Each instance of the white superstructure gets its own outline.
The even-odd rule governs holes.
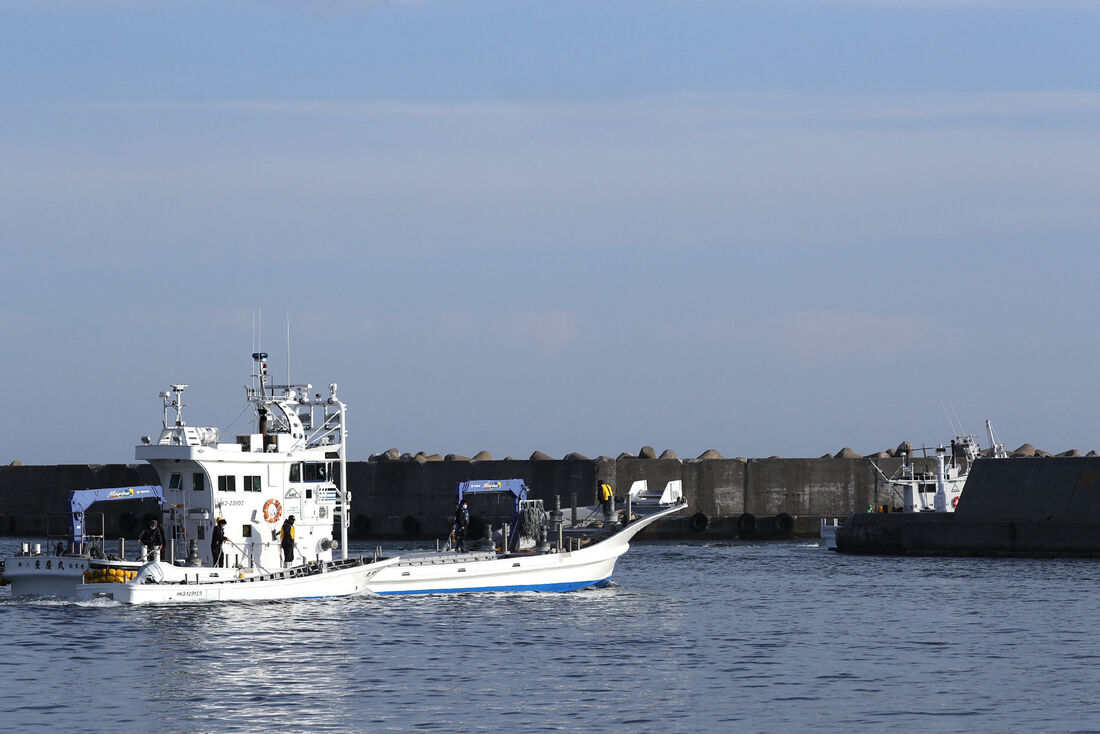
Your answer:
[[[329,385],[328,395],[310,394],[311,385],[269,385],[265,353],[256,353],[257,384],[246,388],[247,398],[256,416],[256,430],[223,443],[216,428],[189,426],[183,419],[183,384],[176,384],[161,394],[164,406],[163,428],[158,439],[136,447],[136,458],[150,463],[158,474],[165,499],[164,530],[178,557],[194,546],[202,565],[212,565],[210,539],[218,518],[226,519],[224,554],[227,565],[234,567],[277,569],[283,564],[280,531],[287,517],[295,516],[294,563],[333,561],[333,549],[340,549],[346,558],[349,499],[346,488],[345,405],[337,398],[337,385]]]

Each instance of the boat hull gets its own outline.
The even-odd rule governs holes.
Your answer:
[[[567,592],[608,583],[613,573],[616,559],[627,549],[623,547],[611,555],[596,548],[554,554],[502,556],[490,559],[464,559],[462,554],[452,554],[449,562],[444,555],[437,560],[408,558],[379,572],[367,583],[371,592],[384,595],[404,594],[536,591]]]
[[[397,558],[328,569],[306,575],[297,575],[295,568],[255,578],[247,577],[217,581],[201,580],[196,570],[196,581],[190,582],[185,575],[182,581],[145,583],[140,575],[137,581],[120,584],[82,584],[76,588],[76,599],[85,601],[104,599],[127,604],[161,604],[309,599],[347,596],[365,592],[369,578],[389,564],[397,562]]]
[[[12,597],[41,596],[74,599],[77,586],[102,587],[108,585],[102,582],[85,584],[86,574],[102,573],[109,568],[134,572],[143,565],[139,562],[93,560],[77,556],[21,555],[4,560],[4,579],[10,583]]]

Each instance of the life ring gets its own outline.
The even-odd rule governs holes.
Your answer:
[[[952,507],[955,508],[957,507],[959,501],[959,497],[957,496],[952,498]]]
[[[263,505],[263,516],[266,521],[270,523],[277,523],[281,516],[281,503],[275,499],[270,499]]]

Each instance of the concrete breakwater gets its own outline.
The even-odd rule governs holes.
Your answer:
[[[849,517],[836,534],[838,551],[851,553],[898,555],[955,555],[1100,557],[1100,457],[1078,457],[1011,458],[976,462],[954,513],[857,514]]]
[[[455,482],[473,479],[523,478],[535,497],[552,506],[556,494],[567,509],[575,497],[579,505],[595,505],[596,477],[610,481],[617,496],[624,497],[634,480],[647,480],[651,489],[662,489],[668,481],[680,480],[690,509],[643,532],[646,538],[730,538],[738,536],[738,519],[744,512],[763,517],[786,513],[794,517],[796,535],[816,535],[821,517],[840,518],[889,500],[876,495],[875,474],[866,458],[747,459],[702,458],[696,459],[621,457],[617,459],[599,458],[472,460],[459,457],[433,461],[378,456],[369,461],[348,462],[348,483],[353,495],[351,518],[352,537],[365,538],[443,537],[450,530]],[[44,535],[47,514],[52,513],[50,532],[63,532],[69,490],[157,483],[152,467],[143,465],[0,466],[0,535]],[[145,515],[155,511],[155,506],[121,507],[98,505],[92,511],[103,512],[107,536],[132,535]],[[900,458],[876,458],[876,462],[887,474],[898,468]],[[474,506],[475,514],[504,515],[506,507]]]

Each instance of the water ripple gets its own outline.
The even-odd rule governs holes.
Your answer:
[[[1096,669],[1100,644],[1092,628],[1100,609],[1093,587],[1100,575],[1097,561],[1007,559],[855,558],[829,553],[804,542],[765,544],[675,542],[634,545],[609,588],[559,595],[529,593],[324,600],[133,608],[99,600],[85,604],[18,600],[0,589],[0,629],[4,630],[0,719],[20,729],[131,730],[150,727],[167,732],[340,731],[687,731],[697,732],[810,730],[832,732],[898,730],[927,732],[1100,730]],[[0,555],[8,554],[16,542],[0,541]]]

